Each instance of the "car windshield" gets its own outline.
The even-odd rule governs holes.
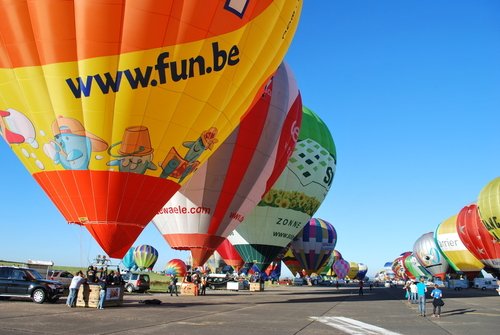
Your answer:
[[[44,277],[37,271],[33,269],[29,269],[26,271],[28,275],[29,275],[34,279],[44,279]]]

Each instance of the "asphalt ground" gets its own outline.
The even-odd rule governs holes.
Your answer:
[[[441,318],[432,318],[432,304],[427,300],[427,317],[419,317],[416,305],[407,304],[402,288],[381,288],[365,289],[364,296],[359,296],[357,287],[342,287],[338,290],[333,287],[314,287],[278,286],[268,288],[263,292],[208,290],[206,296],[172,296],[163,293],[147,294],[126,294],[123,306],[106,308],[102,310],[87,308],[70,308],[65,305],[65,298],[54,304],[47,303],[40,305],[27,300],[16,300],[0,301],[0,335],[37,334],[223,334],[302,334],[405,334],[409,335],[457,334],[500,334],[500,297],[494,290],[484,291],[472,289],[457,291],[444,289],[444,300],[446,304],[443,308]],[[150,305],[139,302],[147,299],[158,299],[163,302],[159,305]]]

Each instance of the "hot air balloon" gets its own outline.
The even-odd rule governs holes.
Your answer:
[[[292,274],[295,276],[298,274],[301,275],[302,266],[301,265],[299,261],[295,256],[290,248],[288,246],[287,251],[286,251],[282,260],[284,264],[288,267]]]
[[[457,219],[457,229],[459,237],[467,249],[486,266],[484,270],[498,274],[500,271],[500,244],[489,234],[487,229],[482,223],[479,216],[476,205],[470,205],[464,207],[459,213]]]
[[[264,269],[276,256],[300,231],[316,211],[326,196],[331,186],[336,168],[336,152],[335,145],[329,130],[323,121],[314,112],[303,106],[302,124],[296,148],[285,169],[277,181],[253,210],[228,238],[246,262],[256,261],[260,268]]]
[[[141,245],[137,247],[136,247],[134,251],[134,260],[138,267],[138,268],[142,270],[150,268],[157,260],[158,258],[158,251],[153,247],[149,245]]]
[[[496,239],[497,243],[500,243],[500,177],[497,177],[489,183],[481,190],[479,195],[477,204],[480,217],[483,224],[492,236]]]
[[[334,262],[338,260],[343,258],[341,253],[338,250],[334,250],[332,254],[334,259]]]
[[[333,226],[325,220],[317,218],[312,218],[309,221],[293,240],[290,247],[294,255],[299,261],[303,269],[309,275],[323,268],[334,249],[337,241],[337,235]]]
[[[438,226],[434,235],[437,244],[441,252],[445,257],[451,267],[458,272],[463,272],[471,279],[475,278],[479,272],[483,269],[484,264],[475,257],[465,246],[460,239],[457,228],[457,215],[454,215],[445,220]]]
[[[302,113],[300,96],[292,73],[286,64],[282,64],[268,86],[270,94],[264,94],[242,121],[240,125],[220,147],[207,163],[200,168],[196,174],[163,208],[152,221],[173,249],[191,249],[194,266],[203,264],[213,252],[256,205],[270,186],[284,169],[296,143]]]
[[[347,274],[347,277],[350,279],[354,279],[356,278],[359,271],[359,266],[357,262],[351,262],[353,261],[349,262],[349,270]]]
[[[134,254],[135,248],[133,247],[129,249],[124,258],[122,259],[122,263],[126,269],[130,271],[131,270],[135,268],[137,268],[137,264],[135,262],[134,258]]]
[[[356,276],[357,279],[362,280],[364,279],[368,271],[368,266],[362,263],[358,263],[359,270]]]
[[[343,259],[340,259],[333,263],[332,269],[337,277],[339,279],[343,279],[346,277],[350,270],[350,263]]]
[[[231,243],[226,239],[225,238],[221,245],[217,248],[217,251],[226,264],[232,267],[237,271],[244,265],[244,261],[243,260],[237,251]]]
[[[167,201],[209,157],[236,127],[249,108],[259,99],[266,83],[281,62],[295,32],[300,15],[302,2],[285,0],[235,1],[114,0],[86,1],[53,0],[0,2],[0,13],[10,19],[0,26],[0,132],[7,143],[64,216],[67,222],[85,226],[108,255],[115,258],[122,258],[144,228]]]
[[[449,264],[448,263],[440,251],[434,239],[432,231],[428,233],[424,234],[419,238],[415,241],[413,248],[413,254],[419,262],[432,276],[442,278],[440,279],[444,280],[445,275],[449,268]]]
[[[187,268],[186,263],[179,259],[171,259],[167,264],[165,270],[165,274],[169,276],[176,277],[184,277],[187,271]]]
[[[408,251],[409,252],[404,252],[394,260],[392,265],[392,269],[397,279],[406,280],[409,276],[408,277],[408,272],[405,266],[405,260],[408,256],[412,254],[412,252]]]
[[[409,278],[413,280],[418,280],[422,277],[428,278],[432,277],[418,261],[412,252],[411,254],[407,256],[404,260],[404,265],[406,269],[406,273]]]
[[[335,261],[335,254],[334,256],[335,249],[330,255],[330,256],[325,264],[322,269],[319,270],[319,274],[324,275],[330,275],[331,273],[331,268],[333,264]]]

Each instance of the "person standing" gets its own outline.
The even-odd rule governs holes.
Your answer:
[[[441,311],[441,307],[445,304],[442,300],[443,294],[441,290],[439,289],[437,284],[435,284],[433,290],[430,294],[432,298],[433,296],[433,313],[432,317],[436,317],[440,318]]]
[[[177,297],[178,295],[177,284],[178,280],[176,276],[173,276],[171,283],[170,295],[172,296],[174,292],[174,290]]]
[[[86,273],[87,282],[89,283],[93,283],[96,282],[96,271],[92,265],[90,265]]]
[[[418,310],[421,316],[425,317],[426,315],[426,297],[425,295],[427,291],[427,288],[424,282],[424,278],[421,278],[419,283],[415,286],[417,286],[418,305]]]
[[[408,303],[410,303],[411,297],[411,295],[410,286],[412,282],[413,281],[410,280],[406,281],[404,287],[402,288],[406,291],[405,296],[407,299]]]
[[[99,297],[99,302],[97,308],[98,309],[104,309],[104,303],[106,295],[106,280],[100,280],[99,284],[100,288]]]
[[[359,293],[358,293],[361,297],[363,294],[363,288],[364,284],[363,280],[360,280],[359,283]]]
[[[201,279],[200,288],[201,288],[200,293],[200,295],[206,295],[207,279],[206,275],[203,275]]]
[[[413,280],[410,285],[410,290],[411,304],[416,304],[417,302],[417,286],[415,282]]]
[[[68,307],[74,307],[76,306],[76,302],[78,291],[81,285],[85,280],[83,277],[83,273],[82,271],[78,271],[74,277],[72,279],[69,288],[69,292],[66,303]]]

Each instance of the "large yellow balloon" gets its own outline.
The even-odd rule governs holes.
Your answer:
[[[477,204],[480,217],[483,224],[488,230],[490,234],[494,237],[497,243],[500,243],[500,177],[497,177],[485,186],[481,191],[479,195]]]
[[[84,225],[111,257],[122,258],[144,227],[162,206],[235,128],[281,62],[295,32],[302,5],[302,0],[126,0],[21,0],[0,2],[0,127],[2,135],[15,153],[69,222]]]

